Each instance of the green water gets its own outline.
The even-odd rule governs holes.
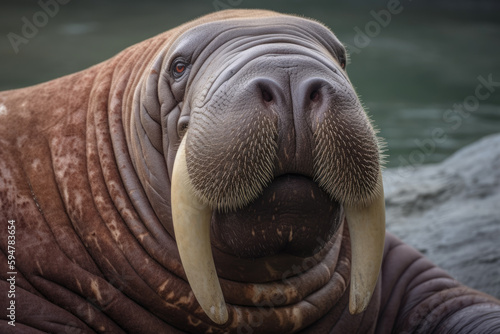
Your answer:
[[[68,4],[60,5],[55,14],[44,22],[43,10],[37,1],[15,0],[0,3],[0,90],[21,87],[41,82],[83,69],[112,56],[128,46],[189,20],[222,7],[249,8],[265,8],[311,17],[327,24],[348,47],[351,54],[348,70],[351,79],[387,145],[388,166],[395,167],[407,164],[415,165],[440,161],[458,149],[488,134],[500,132],[500,6],[494,1],[402,1],[396,6],[391,7],[394,1],[288,1],[213,0],[203,1],[102,1],[64,0]],[[33,23],[36,18],[40,26],[35,33],[14,48],[8,37],[10,32],[22,37],[23,18]],[[482,80],[494,82],[490,89],[480,87]],[[56,0],[41,0],[45,3]]]

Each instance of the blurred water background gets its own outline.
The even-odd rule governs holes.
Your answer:
[[[225,8],[264,8],[314,18],[329,26],[350,51],[349,75],[361,98],[387,144],[388,167],[426,164],[440,161],[458,149],[488,134],[500,132],[500,1],[486,0],[460,0],[456,1],[404,0],[367,1],[287,0],[264,1],[240,0],[173,1],[91,0],[58,0],[58,8],[48,6],[57,0],[28,1],[24,0],[1,0],[0,8],[0,90],[17,88],[35,84],[83,69],[109,58],[128,46],[148,38],[204,14]],[[36,32],[25,30],[26,20],[35,25]]]

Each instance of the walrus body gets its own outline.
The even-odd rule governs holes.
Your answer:
[[[328,29],[313,21],[270,12],[241,10],[213,13],[131,47],[111,59],[86,70],[36,86],[0,93],[0,191],[1,249],[2,333],[227,333],[403,333],[492,333],[500,330],[500,301],[461,285],[414,250],[389,234],[383,236],[383,199],[378,140],[345,73],[345,50]],[[197,228],[184,213],[192,211],[209,218]],[[176,198],[189,187],[188,202]],[[176,185],[177,175],[184,170],[184,180]],[[365,216],[361,228],[352,221]]]

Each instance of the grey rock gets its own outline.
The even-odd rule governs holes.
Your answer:
[[[462,283],[496,297],[500,299],[500,134],[486,137],[460,150],[440,164],[424,165],[415,167],[409,166],[384,171],[384,182],[386,201],[387,230],[395,234],[405,242],[416,248]]]

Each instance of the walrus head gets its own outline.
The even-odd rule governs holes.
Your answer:
[[[229,318],[219,279],[241,282],[245,287],[282,280],[289,267],[313,257],[316,265],[325,259],[341,236],[338,232],[345,218],[349,228],[352,253],[351,285],[349,308],[352,314],[362,312],[369,302],[378,277],[384,244],[385,219],[379,143],[374,130],[346,74],[346,51],[332,32],[324,26],[311,20],[264,11],[228,11],[201,18],[174,31],[172,41],[153,61],[152,70],[136,91],[127,134],[133,162],[153,208],[167,230],[174,233],[185,274],[201,307],[214,322],[223,325]],[[166,170],[150,159],[149,150],[162,153]],[[302,266],[297,274],[310,270],[312,266]],[[261,297],[251,296],[246,302],[255,301]],[[265,294],[278,293],[269,288]]]

